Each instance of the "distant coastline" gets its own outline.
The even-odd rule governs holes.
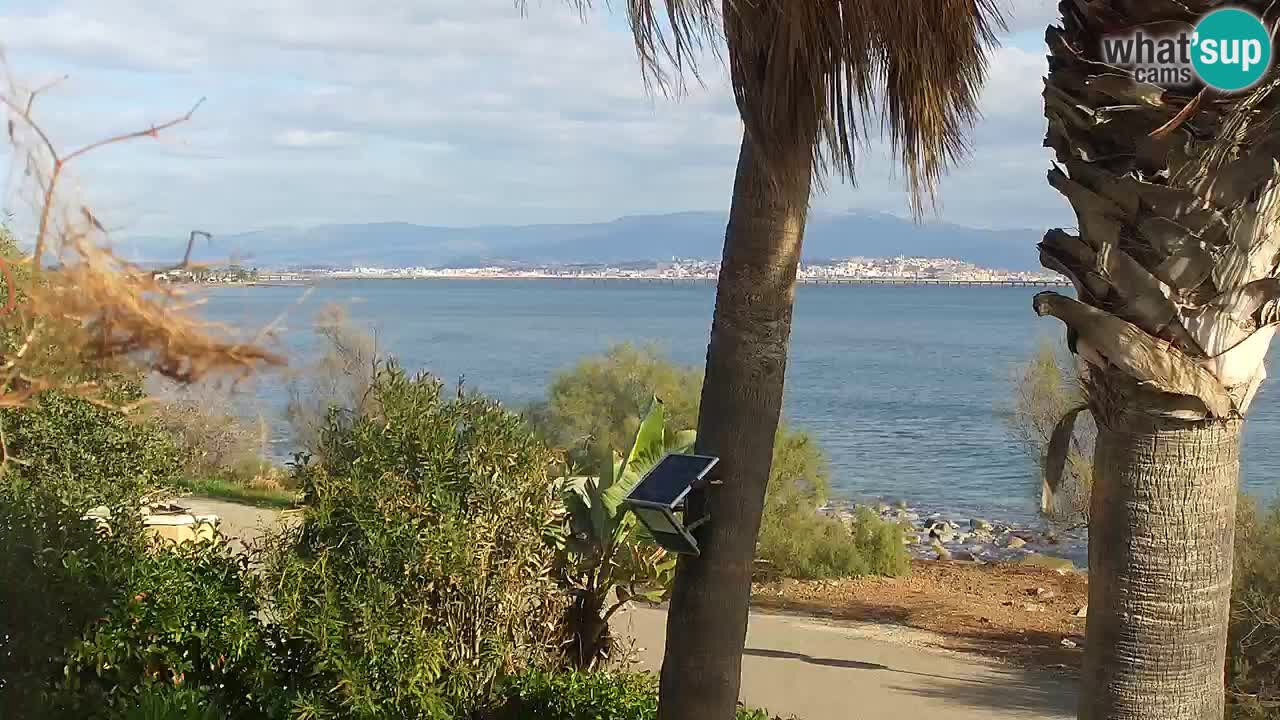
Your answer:
[[[318,281],[341,280],[407,280],[430,281],[507,281],[522,280],[597,283],[629,283],[659,285],[715,285],[717,277],[673,277],[589,275],[585,276],[545,274],[437,275],[333,273],[313,276],[311,281],[256,283],[251,284],[271,286],[296,286]],[[1070,287],[1070,282],[1064,278],[985,279],[928,278],[904,276],[879,276],[873,277],[803,278],[797,279],[798,285],[850,285],[992,287]]]
[[[668,284],[685,283],[714,283],[719,273],[719,264],[713,261],[675,258],[668,261],[640,261],[617,263],[534,264],[497,261],[482,266],[460,267],[394,267],[300,268],[295,271],[261,275],[263,280],[309,278],[354,279],[484,279],[569,280],[607,282],[630,281]],[[1065,277],[1044,271],[1030,272],[987,268],[952,258],[899,257],[887,258],[857,258],[802,263],[798,271],[798,281],[805,284],[853,284],[986,285],[1058,286],[1068,284]]]
[[[719,274],[719,264],[713,261],[674,258],[666,262],[642,261],[614,263],[537,264],[496,261],[482,266],[460,267],[395,267],[361,266],[340,268],[306,267],[283,270],[249,269],[239,266],[170,272],[164,279],[172,282],[209,286],[245,286],[308,285],[323,281],[359,279],[364,280],[547,280],[604,283],[626,282],[669,285],[688,284],[714,284]],[[1023,272],[986,268],[951,258],[896,257],[892,258],[850,258],[802,264],[798,271],[798,283],[808,285],[918,285],[1042,287],[1069,286],[1068,280],[1062,276],[1046,272]]]

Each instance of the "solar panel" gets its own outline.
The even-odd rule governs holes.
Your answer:
[[[688,555],[699,555],[700,551],[694,539],[687,533],[683,533],[678,535],[666,533],[652,533],[659,546],[671,552]]]
[[[683,526],[670,509],[659,510],[643,506],[632,506],[632,510],[648,530],[654,542],[669,551],[680,554],[699,555],[699,550],[696,540],[687,528]]]
[[[709,456],[674,454],[669,454],[650,470],[631,492],[627,498],[634,501],[652,503],[673,507],[681,501],[695,483],[704,478],[707,474],[718,462],[718,458]]]

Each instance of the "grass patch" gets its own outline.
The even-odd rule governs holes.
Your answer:
[[[236,481],[216,478],[184,478],[177,481],[177,486],[199,495],[257,507],[277,509],[289,509],[298,505],[299,497],[297,492],[285,489],[249,487]]]

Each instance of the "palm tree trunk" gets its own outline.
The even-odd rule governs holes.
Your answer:
[[[809,174],[795,174],[789,182],[768,171],[749,137],[743,136],[721,269],[698,426],[697,452],[721,457],[717,478],[723,482],[691,503],[688,520],[710,513],[710,522],[699,530],[700,557],[681,557],[668,615],[666,651],[661,674],[660,720],[729,720],[735,714],[748,616],[753,562],[772,458],[773,442],[781,411],[795,284],[810,191]]]
[[[1045,32],[1051,58],[1044,96],[1048,130],[1046,142],[1057,158],[1048,181],[1068,199],[1077,215],[1078,234],[1052,229],[1040,244],[1042,264],[1073,279],[1076,298],[1043,292],[1034,301],[1038,313],[1056,316],[1068,326],[1068,342],[1084,364],[1086,394],[1099,430],[1090,524],[1090,599],[1081,717],[1085,720],[1220,720],[1223,712],[1226,644],[1241,423],[1264,377],[1267,349],[1280,324],[1280,133],[1276,133],[1280,93],[1274,66],[1256,87],[1239,93],[1218,92],[1200,83],[1167,87],[1136,81],[1134,70],[1109,64],[1103,40],[1115,35],[1190,33],[1204,13],[1224,5],[1218,1],[1140,2],[1062,0],[1062,23]],[[1275,21],[1271,2],[1242,0],[1233,4]]]
[[[1087,638],[1079,719],[1084,720],[1222,720],[1224,711],[1224,659],[1229,619],[1235,508],[1237,493],[1241,420],[1186,423],[1127,414],[1099,425],[1090,524],[1090,576]]]

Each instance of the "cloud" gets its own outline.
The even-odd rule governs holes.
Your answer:
[[[344,132],[327,130],[310,130],[299,128],[292,128],[278,133],[274,139],[275,144],[282,147],[302,149],[329,149],[347,146],[356,140],[349,134]]]
[[[599,11],[582,18],[558,2],[531,3],[523,16],[509,0],[384,0],[376,4],[329,0],[224,0],[218,3],[174,3],[167,0],[18,0],[0,9],[0,35],[22,77],[68,72],[73,79],[41,103],[57,141],[71,145],[182,113],[200,95],[209,99],[192,121],[161,138],[86,157],[76,168],[86,188],[108,187],[99,209],[136,234],[181,234],[195,225],[225,233],[272,225],[393,220],[440,224],[606,220],[623,214],[726,208],[742,129],[723,66],[711,55],[703,65],[703,81],[677,99],[647,94],[624,20]],[[973,158],[944,186],[943,218],[999,226],[1039,226],[1055,198],[1044,185],[1039,79],[1044,62],[1038,49],[1008,47],[994,54]],[[883,147],[875,147],[860,162],[858,190],[836,182],[814,205],[835,208],[857,206],[902,213],[907,197]],[[1048,2],[1014,2],[1015,29],[1044,15]],[[1016,204],[984,196],[1012,192]]]
[[[102,16],[68,7],[51,9],[47,14],[0,16],[0,36],[11,51],[43,54],[78,63],[86,63],[105,68],[145,71],[183,72],[192,69],[193,59],[186,44],[178,37],[163,32],[147,39],[123,26],[116,16]]]
[[[1057,23],[1059,18],[1058,5],[1058,0],[1008,0],[1007,9],[1007,21],[1009,28],[1012,32],[1033,31],[1041,32],[1050,24]]]
[[[1001,47],[993,54],[982,99],[982,109],[986,117],[1010,117],[1039,119],[1042,115],[1042,79],[1048,72],[1046,53],[1021,49],[1017,47]]]

